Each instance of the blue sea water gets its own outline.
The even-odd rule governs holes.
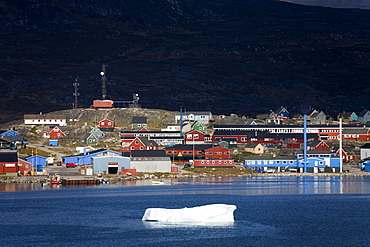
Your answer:
[[[370,201],[370,178],[312,177],[258,177],[254,178],[173,179],[165,181],[166,185],[154,186],[148,181],[125,182],[117,185],[105,185],[85,187],[42,187],[38,185],[0,185],[0,238],[2,246],[368,246],[370,239],[369,205]],[[143,222],[141,219],[147,207],[178,208],[198,206],[215,203],[235,204],[237,208],[234,213],[235,222],[231,224],[167,224],[156,222]]]

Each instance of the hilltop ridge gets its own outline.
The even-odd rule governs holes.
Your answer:
[[[1,122],[22,117],[23,113],[47,112],[69,108],[73,102],[74,82],[78,78],[80,96],[78,100],[79,106],[89,108],[93,100],[101,98],[101,79],[99,73],[103,62],[108,64],[107,76],[108,80],[107,91],[109,100],[128,100],[134,92],[140,95],[140,104],[146,108],[176,110],[182,107],[194,110],[210,110],[216,114],[240,113],[249,116],[267,112],[282,105],[296,112],[309,106],[336,111],[359,111],[370,106],[368,79],[370,75],[370,10],[338,9],[304,6],[271,0],[212,0],[189,0],[169,1],[159,0],[125,1],[71,0],[55,1],[35,0],[27,2],[12,0],[0,0],[0,58],[2,62],[0,73],[0,100]]]

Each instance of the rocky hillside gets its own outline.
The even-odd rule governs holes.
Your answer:
[[[0,0],[0,101],[1,123],[17,117],[22,118],[24,113],[36,113],[71,108],[73,102],[74,83],[77,77],[80,84],[78,103],[79,107],[89,107],[94,99],[101,99],[101,81],[99,73],[103,62],[107,64],[108,98],[114,100],[131,100],[132,93],[139,93],[142,107],[178,111],[181,106],[190,110],[210,110],[215,114],[239,113],[250,116],[259,113],[265,113],[281,105],[287,106],[290,112],[301,112],[310,106],[332,112],[359,110],[370,106],[368,79],[370,75],[370,10],[333,9],[318,7],[302,6],[274,0],[177,0],[108,0],[104,1],[94,0]]]

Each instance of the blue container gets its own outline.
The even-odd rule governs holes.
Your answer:
[[[52,146],[58,146],[58,140],[49,140],[49,145]]]

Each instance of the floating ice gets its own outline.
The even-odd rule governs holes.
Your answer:
[[[236,208],[236,205],[218,204],[212,204],[208,205],[189,208],[174,209],[156,208],[147,208],[142,219],[144,221],[174,222],[233,222],[234,218],[233,213]]]

